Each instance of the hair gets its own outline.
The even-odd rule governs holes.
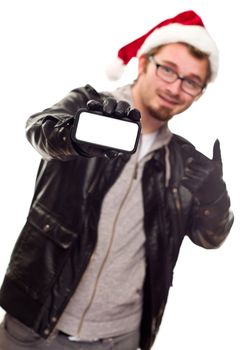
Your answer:
[[[212,72],[208,54],[191,45],[187,43],[181,42],[178,43],[185,45],[188,49],[192,56],[200,60],[202,60],[207,59],[208,63],[208,66],[206,80],[205,85],[210,81],[212,74]],[[152,49],[143,56],[147,57],[152,56],[156,54],[161,48],[167,45],[168,44],[163,44]]]

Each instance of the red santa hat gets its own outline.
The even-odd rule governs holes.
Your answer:
[[[166,20],[158,24],[144,35],[124,46],[119,50],[116,59],[108,67],[106,72],[109,79],[116,80],[120,78],[123,72],[125,67],[133,57],[139,57],[145,54],[155,47],[170,43],[183,42],[191,45],[197,48],[204,53],[208,54],[212,72],[211,81],[215,79],[218,69],[218,50],[215,43],[207,31],[200,17],[195,12],[190,10],[190,11],[183,12],[172,18]]]

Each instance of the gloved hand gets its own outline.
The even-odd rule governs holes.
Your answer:
[[[123,100],[118,101],[112,97],[108,97],[103,100],[103,103],[96,100],[89,100],[87,103],[87,111],[94,111],[101,112],[105,115],[110,116],[121,119],[125,118],[130,119],[135,121],[139,121],[141,116],[140,117],[140,112],[136,109],[132,109],[129,103]],[[81,154],[92,157],[92,156],[101,157],[106,157],[110,159],[116,158],[120,153],[115,150],[97,147],[93,145],[87,145],[89,144],[80,146],[75,146],[79,148],[78,151]]]
[[[216,200],[225,192],[226,188],[225,184],[222,178],[222,164],[220,146],[219,140],[216,140],[214,144],[213,151],[213,156],[212,160],[208,158],[201,153],[197,152],[196,157],[189,157],[186,162],[186,168],[185,166],[184,176],[182,179],[182,183],[199,201],[202,205],[208,204]]]

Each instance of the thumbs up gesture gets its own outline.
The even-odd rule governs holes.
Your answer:
[[[222,161],[221,157],[220,144],[218,138],[214,144],[213,151],[213,155],[212,159],[210,159],[198,151],[192,156],[187,159],[185,164],[184,175],[182,179],[181,184],[185,187],[197,198],[200,203],[205,204],[209,204],[217,199],[225,192],[226,188],[225,184],[222,178]]]

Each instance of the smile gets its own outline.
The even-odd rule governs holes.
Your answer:
[[[165,104],[166,104],[170,106],[175,106],[179,104],[178,99],[173,99],[170,97],[169,97],[162,95],[158,95],[159,99],[164,102],[162,103]]]

